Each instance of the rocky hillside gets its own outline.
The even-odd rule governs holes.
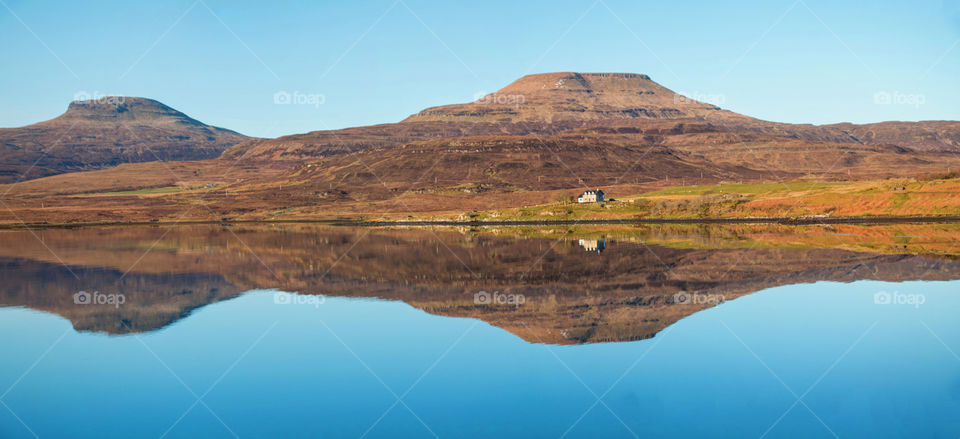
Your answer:
[[[70,104],[66,113],[54,119],[23,127],[0,129],[0,184],[70,172],[92,170],[133,162],[196,160],[215,158],[225,149],[249,138],[233,131],[206,125],[157,101],[143,98],[125,97],[109,97],[88,101],[76,101]]]
[[[601,187],[620,198],[674,185],[778,182],[794,180],[839,181],[948,176],[960,169],[960,122],[889,122],[867,125],[839,124],[834,125],[784,124],[759,120],[678,95],[644,75],[619,73],[554,73],[525,76],[499,91],[470,103],[430,108],[397,123],[313,132],[270,139],[248,139],[228,148],[218,159],[195,162],[130,164],[97,171],[54,176],[0,189],[9,193],[5,201],[12,212],[0,212],[0,222],[146,221],[181,218],[182,207],[200,195],[205,208],[189,212],[189,219],[384,218],[456,214],[550,203],[587,188]],[[201,137],[183,131],[219,132],[159,104],[134,99],[118,107],[88,108],[76,103],[66,115],[46,124],[98,133],[102,139],[64,136],[89,147],[58,147],[47,153],[16,150],[20,161],[6,160],[6,167],[28,167],[40,157],[35,173],[108,166],[122,160],[145,161],[160,157],[168,160],[212,157],[222,148],[215,136]],[[137,129],[154,135],[170,156],[159,155],[160,146],[145,147],[127,138]],[[127,141],[104,142],[108,132]],[[203,137],[218,146],[195,146]],[[175,177],[167,167],[179,169]]]
[[[485,96],[471,103],[428,108],[408,118],[406,122],[431,120],[440,121],[463,120],[472,121],[521,122],[537,122],[592,121],[616,119],[666,119],[723,117],[740,118],[744,117],[710,104],[699,102],[677,94],[653,81],[648,75],[628,73],[586,73],[564,72],[524,76],[501,90]]]
[[[957,151],[960,147],[960,122],[887,122],[867,125],[839,124],[830,125],[788,124],[759,120],[681,95],[655,82],[648,75],[628,73],[591,73],[559,72],[524,76],[498,91],[484,96],[473,102],[428,108],[398,123],[313,132],[270,139],[257,139],[232,147],[225,157],[259,160],[290,159],[306,159],[352,152],[365,148],[397,146],[412,142],[444,138],[555,133],[582,128],[656,125],[665,121],[707,122],[712,132],[761,134],[765,136],[806,141],[863,145],[891,145],[923,151]]]

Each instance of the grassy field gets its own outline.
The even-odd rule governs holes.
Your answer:
[[[638,195],[614,196],[615,200],[602,203],[581,204],[568,202],[556,202],[526,207],[467,213],[451,219],[492,220],[565,220],[590,219],[689,218],[813,217],[847,216],[936,216],[960,214],[960,178],[942,178],[923,180],[909,180],[905,179],[849,182],[828,182],[796,181],[758,184],[723,184],[674,187]]]
[[[688,186],[678,186],[644,194],[643,197],[691,197],[721,194],[767,195],[780,194],[796,194],[813,191],[819,191],[840,186],[851,186],[850,182],[825,182],[803,181],[789,181],[791,182],[746,184],[723,184]]]
[[[82,194],[74,195],[80,197],[118,196],[147,195],[169,194],[183,192],[184,188],[177,186],[168,187],[146,188],[134,190],[109,192]]]

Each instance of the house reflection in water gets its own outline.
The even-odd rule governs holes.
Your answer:
[[[590,239],[579,239],[579,245],[586,251],[591,252],[595,252],[600,253],[605,249],[606,245],[606,241],[601,239],[602,240]]]

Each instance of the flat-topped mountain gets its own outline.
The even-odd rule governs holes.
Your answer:
[[[0,129],[0,184],[69,172],[99,169],[123,163],[181,160],[197,160],[217,157],[224,149],[249,138],[236,132],[204,124],[155,100],[143,98],[115,96],[93,100],[72,102],[64,114],[54,119],[23,127]]]
[[[683,96],[653,81],[648,75],[631,73],[590,73],[561,72],[526,75],[496,92],[481,97],[473,102],[427,108],[398,123],[311,132],[272,139],[257,139],[237,145],[226,152],[226,157],[259,160],[301,160],[346,153],[368,148],[398,146],[412,142],[448,138],[555,133],[592,126],[604,126],[619,129],[626,125],[643,133],[646,124],[658,124],[665,121],[709,123],[713,132],[762,134],[771,137],[818,142],[865,145],[892,145],[925,151],[954,151],[960,148],[960,122],[889,122],[865,125],[844,124],[822,125],[776,123],[752,118]]]
[[[564,72],[529,75],[524,76],[501,90],[485,96],[471,103],[428,108],[408,118],[406,122],[431,120],[438,121],[465,120],[470,121],[533,122],[587,121],[636,118],[650,119],[704,118],[715,114],[730,117],[740,116],[722,110],[717,106],[693,100],[677,94],[653,81],[647,75],[628,73],[587,73]]]
[[[432,139],[477,136],[517,135],[552,132],[582,127],[589,124],[615,123],[632,120],[689,119],[739,120],[741,124],[751,124],[754,119],[679,95],[655,82],[648,75],[628,73],[585,73],[565,72],[527,75],[498,91],[479,98],[475,102],[428,108],[397,123],[314,132],[271,139],[256,140],[238,145],[225,153],[229,158],[272,159],[299,159],[340,154],[370,147],[385,147]]]
[[[202,123],[178,111],[155,100],[145,98],[116,96],[90,100],[73,101],[69,105],[66,113],[49,121],[42,122],[36,125],[54,125],[64,123],[80,123],[93,124],[105,122],[135,122],[141,124],[161,125],[166,124],[177,124],[191,126],[207,126]]]

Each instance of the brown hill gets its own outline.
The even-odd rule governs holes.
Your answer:
[[[302,159],[346,153],[369,147],[387,147],[431,139],[473,136],[540,134],[589,127],[656,124],[665,120],[709,122],[711,131],[763,134],[767,136],[809,141],[866,145],[892,145],[924,151],[955,151],[960,149],[960,122],[888,122],[867,125],[839,124],[832,125],[788,124],[764,121],[739,114],[680,95],[656,83],[647,75],[627,73],[586,73],[563,72],[527,75],[500,90],[482,97],[474,102],[428,108],[398,123],[314,132],[271,139],[257,139],[233,147],[224,156],[231,158],[260,159]]]
[[[921,152],[890,145],[818,142],[746,132],[726,132],[704,122],[665,121],[635,121],[637,125],[597,126],[552,133],[442,138],[393,146],[369,146],[352,152],[287,160],[212,160],[193,162],[127,164],[101,171],[66,174],[22,183],[13,187],[3,202],[16,213],[0,211],[0,220],[46,222],[211,219],[229,218],[258,219],[357,217],[376,218],[415,215],[453,214],[532,205],[564,200],[587,187],[601,187],[618,198],[672,185],[726,182],[772,182],[805,179],[836,181],[928,176],[960,168],[960,157],[950,152]],[[142,188],[169,188],[157,193],[118,193]]]
[[[653,81],[647,75],[623,73],[569,73],[528,74],[504,88],[470,103],[429,108],[409,117],[400,123],[315,132],[272,139],[254,140],[231,148],[224,157],[255,159],[296,159],[339,154],[369,147],[386,147],[430,139],[472,136],[513,135],[554,132],[595,124],[628,119],[654,120],[667,119],[735,119],[747,124],[753,119],[678,95]]]
[[[426,121],[417,122],[385,124],[336,130],[315,131],[309,133],[286,136],[274,139],[254,139],[237,145],[225,151],[222,157],[226,159],[261,160],[300,160],[349,153],[362,149],[374,147],[391,147],[411,142],[442,138],[451,138],[475,135],[509,135],[524,134],[534,130],[550,130],[542,124],[528,126],[515,124],[449,122]]]
[[[93,100],[72,102],[64,114],[54,119],[23,127],[0,129],[0,184],[64,173],[104,168],[124,163],[183,160],[199,160],[217,157],[224,149],[249,138],[233,131],[206,125],[157,101],[132,97],[109,97]]]
[[[266,219],[280,216],[306,218],[395,216],[417,213],[452,213],[554,202],[586,187],[602,187],[619,196],[677,184],[784,181],[793,179],[832,180],[907,178],[941,175],[960,169],[960,122],[890,122],[868,125],[839,124],[822,126],[766,122],[680,96],[659,85],[645,75],[617,73],[554,73],[525,76],[499,91],[472,103],[429,108],[398,123],[313,132],[271,139],[251,139],[231,147],[217,159],[190,163],[129,165],[88,173],[78,173],[36,180],[11,188],[5,203],[16,212],[0,212],[0,221],[56,222],[179,219],[184,207],[200,200],[204,207],[186,213],[193,219],[228,218]],[[115,194],[147,188],[164,188],[154,194]],[[103,120],[77,111],[80,120]]]
[[[429,108],[409,117],[405,122],[432,120],[437,121],[459,120],[463,121],[536,122],[590,121],[633,118],[648,119],[664,119],[726,117],[743,117],[711,105],[681,96],[651,80],[647,75],[628,73],[586,73],[565,72],[529,75],[521,78],[504,88],[470,103]]]
[[[861,143],[868,144],[887,144],[904,146],[921,151],[960,151],[960,122],[954,121],[922,121],[920,122],[884,122],[864,125],[844,124],[830,125],[823,127],[842,130]]]
[[[937,174],[960,167],[960,158],[948,152],[919,152],[895,146],[821,142],[769,136],[755,133],[724,132],[709,124],[672,121],[647,122],[637,125],[594,127],[519,136],[477,136],[410,142],[400,146],[371,146],[350,154],[331,155],[308,160],[289,171],[268,179],[234,184],[231,188],[239,199],[284,196],[284,208],[322,206],[327,212],[348,211],[357,214],[432,212],[500,208],[517,203],[556,201],[565,189],[604,187],[621,194],[631,190],[617,186],[650,187],[689,183],[781,181],[807,178],[832,180],[873,179]],[[496,196],[509,194],[519,195],[510,202]]]
[[[334,130],[320,131],[268,140],[257,140],[238,145],[227,152],[226,157],[271,158],[313,157],[349,152],[365,147],[381,147],[437,138],[505,134],[509,135],[553,131],[579,126],[586,122],[619,117],[673,118],[701,116],[719,108],[692,101],[685,101],[680,106],[674,93],[650,80],[647,75],[627,74],[600,74],[552,73],[526,76],[499,91],[471,103],[429,108],[398,123]]]
[[[740,119],[710,120],[727,131],[750,132],[772,136],[803,140],[837,143],[848,143],[866,145],[892,145],[922,151],[946,151],[955,152],[960,151],[960,121],[934,121],[904,122],[894,121],[860,125],[847,123],[824,125],[778,123],[746,118]]]

